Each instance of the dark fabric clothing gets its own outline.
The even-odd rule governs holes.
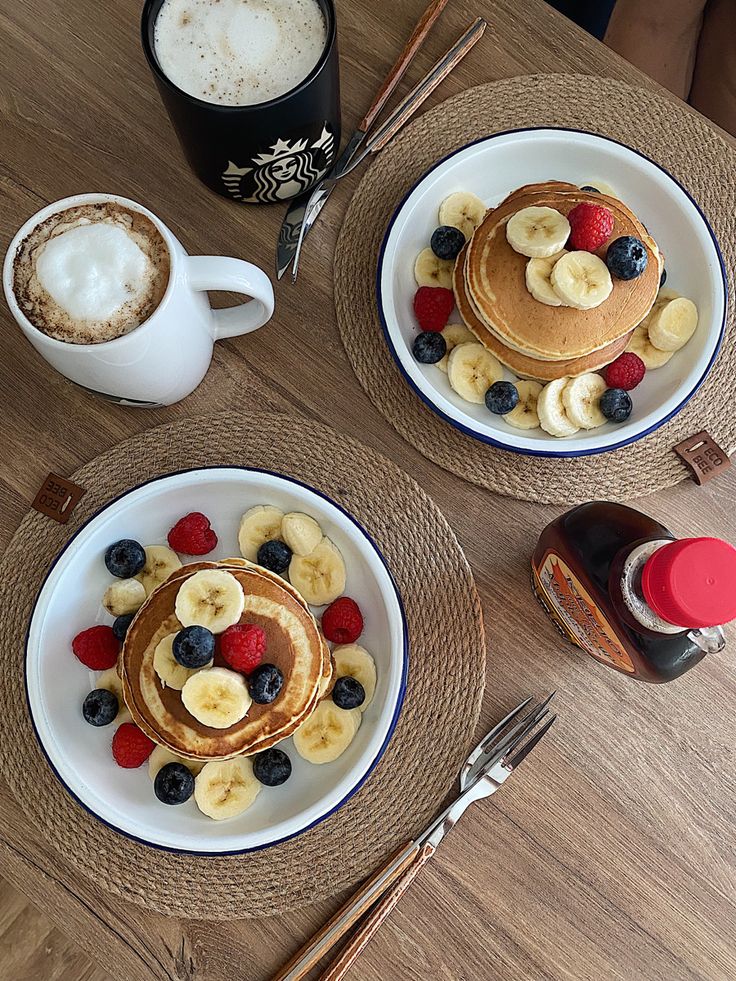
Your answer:
[[[615,0],[547,0],[553,7],[600,40],[602,40],[615,5]]]

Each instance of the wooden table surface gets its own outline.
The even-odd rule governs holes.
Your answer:
[[[277,309],[271,325],[248,337],[218,343],[210,373],[201,388],[180,406],[149,412],[117,408],[85,395],[52,371],[28,345],[3,306],[1,543],[7,543],[47,471],[66,474],[125,438],[164,422],[230,408],[283,410],[322,420],[384,452],[413,474],[444,510],[467,552],[484,603],[490,656],[482,723],[485,728],[523,695],[558,688],[559,724],[521,774],[490,804],[475,808],[463,821],[358,964],[352,976],[370,981],[401,979],[647,979],[733,979],[736,975],[736,910],[734,768],[736,685],[731,655],[712,656],[678,682],[661,687],[639,685],[564,647],[528,591],[527,560],[538,530],[561,510],[497,497],[440,470],[404,443],[372,406],[354,378],[339,341],[332,304],[332,254],[352,183],[344,183],[325,212],[319,233],[310,239],[297,288],[285,281],[276,286]],[[210,194],[188,172],[142,56],[138,38],[140,3],[133,0],[26,0],[0,9],[4,50],[0,65],[0,177],[4,198],[0,221],[2,251],[23,219],[50,201],[81,191],[112,190],[145,203],[175,230],[190,252],[239,255],[271,270],[282,209],[240,207]],[[0,873],[116,977],[128,981],[265,979],[328,915],[342,897],[278,918],[216,924],[168,919],[120,901],[81,876],[29,824],[5,785],[0,783]],[[471,9],[453,0],[411,72],[415,81],[476,13],[490,21],[485,38],[435,96],[439,101],[474,84],[535,71],[570,71],[653,84],[538,0],[478,0]],[[345,131],[360,117],[424,6],[424,0],[338,0]],[[736,541],[736,469],[703,490],[689,482],[644,500],[640,506],[682,534],[716,534]]]

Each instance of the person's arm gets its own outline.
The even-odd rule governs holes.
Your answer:
[[[687,99],[690,92],[706,0],[661,0],[656,4],[645,4],[640,0],[617,0],[604,39],[607,45],[682,99]],[[724,0],[730,4],[734,0]]]
[[[697,109],[736,137],[736,0],[708,0],[697,52],[696,61],[689,102]]]

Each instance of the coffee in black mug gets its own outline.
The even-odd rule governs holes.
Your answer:
[[[142,17],[142,38],[145,54],[188,161],[199,178],[216,193],[243,203],[270,203],[287,200],[311,188],[332,167],[340,139],[339,71],[334,0],[146,0]]]

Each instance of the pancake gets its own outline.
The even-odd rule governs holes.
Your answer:
[[[614,360],[624,351],[630,337],[630,333],[593,353],[579,358],[557,361],[546,361],[530,357],[508,346],[481,321],[467,293],[464,273],[467,244],[458,256],[453,273],[453,289],[459,314],[469,330],[499,361],[520,377],[534,379],[545,382],[564,377],[572,377],[600,369]]]
[[[547,361],[568,361],[602,349],[630,333],[645,317],[653,305],[658,291],[662,260],[656,244],[636,217],[622,202],[606,195],[583,191],[575,185],[558,182],[526,185],[512,193],[499,206],[488,213],[469,243],[465,264],[466,291],[480,321],[509,348],[536,359]],[[583,201],[605,205],[615,217],[611,239],[633,234],[645,244],[650,260],[641,276],[628,281],[614,279],[611,295],[598,307],[588,310],[548,306],[534,299],[526,288],[525,271],[528,258],[515,252],[506,240],[505,227],[512,215],[529,206],[551,207],[567,215],[572,208]],[[603,258],[607,248],[605,244],[597,253]]]
[[[326,672],[331,672],[329,652],[311,613],[294,589],[273,574],[255,566],[248,568],[222,563],[197,563],[182,568],[152,593],[131,624],[123,646],[122,667],[123,696],[135,722],[154,741],[177,754],[192,759],[225,759],[242,754],[248,755],[265,749],[291,734],[315,708]],[[245,606],[241,622],[255,623],[265,630],[267,642],[267,662],[276,664],[284,676],[284,685],[277,699],[269,705],[252,704],[245,718],[227,729],[212,729],[195,720],[182,704],[180,691],[163,686],[153,667],[153,655],[158,641],[182,628],[175,614],[175,599],[182,581],[201,569],[213,567],[225,568],[241,582],[245,595]],[[227,666],[220,656],[215,656],[215,666]]]
[[[270,578],[293,595],[297,600],[311,616],[311,609],[296,588],[282,577],[241,557],[223,559],[220,563],[214,563],[217,567],[226,568],[231,567],[256,569],[260,574]],[[319,692],[319,701],[323,697],[325,692],[331,691],[334,667],[334,661],[326,640],[320,630],[320,637],[323,648],[323,661]]]

